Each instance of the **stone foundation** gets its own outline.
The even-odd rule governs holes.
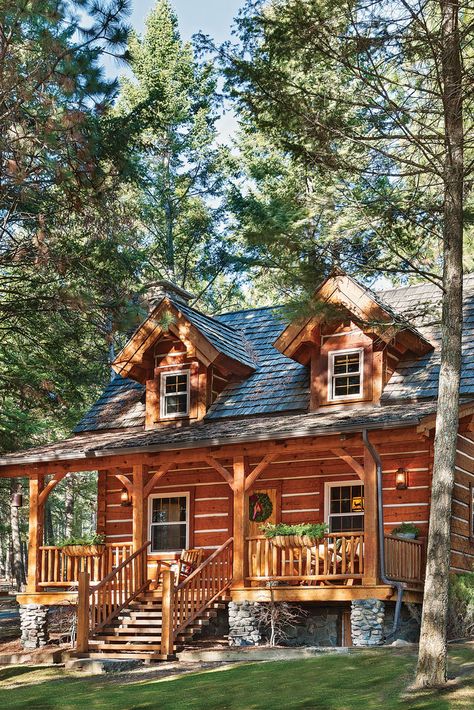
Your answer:
[[[286,637],[281,643],[281,645],[290,646],[310,646],[335,647],[340,645],[341,630],[341,608],[334,606],[330,607],[315,603],[306,603],[304,604],[291,604],[297,613],[300,611],[300,616],[295,622],[294,626],[290,627],[284,629]]]
[[[242,601],[244,602],[230,602],[228,607],[229,623],[229,635],[228,633],[229,646],[253,646],[258,645],[262,640],[262,636],[260,632],[259,623],[255,616],[255,609],[259,606],[257,602]]]
[[[395,608],[395,604],[390,603],[385,605],[384,633],[388,644],[400,639],[407,642],[416,643],[419,641],[420,629],[421,605],[413,605],[413,614],[410,610],[410,607],[404,603],[402,604],[399,627],[397,632],[394,636],[390,636],[393,626],[393,621]]]
[[[26,649],[33,649],[45,646],[48,641],[48,606],[37,604],[29,604],[20,606],[21,642],[22,647]]]
[[[351,601],[351,619],[352,641],[354,646],[377,646],[382,644],[384,640],[384,602],[374,599],[360,599]]]

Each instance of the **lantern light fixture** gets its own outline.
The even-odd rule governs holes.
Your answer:
[[[395,479],[396,489],[401,490],[408,488],[408,473],[407,469],[401,467],[397,469]]]
[[[128,490],[124,487],[121,492],[120,495],[120,505],[125,507],[131,505],[131,501],[130,496]]]
[[[21,486],[19,486],[18,490],[12,495],[12,499],[11,503],[12,507],[19,508],[23,506],[23,495]]]

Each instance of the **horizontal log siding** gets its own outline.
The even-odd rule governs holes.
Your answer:
[[[357,480],[357,475],[350,466],[331,452],[321,452],[286,455],[269,464],[255,484],[254,489],[278,487],[281,503],[280,520],[287,523],[323,521],[324,515],[325,481]],[[377,446],[383,462],[384,513],[385,532],[390,533],[394,526],[404,521],[416,523],[421,531],[422,537],[426,537],[429,513],[430,442],[412,438],[408,432],[406,441],[402,444],[386,444]],[[161,493],[192,490],[193,512],[191,528],[191,545],[202,547],[211,552],[224,542],[232,533],[232,493],[228,485],[219,474],[206,464],[183,464],[169,472],[159,481],[152,493]],[[131,540],[132,530],[132,509],[120,506],[121,483],[112,473],[107,474],[106,541]],[[395,471],[401,466],[409,469],[409,489],[400,491],[395,489]],[[359,463],[363,464],[362,450],[350,452]],[[250,456],[250,471],[258,464],[260,458]],[[231,471],[231,461],[218,460]]]
[[[451,530],[451,566],[454,572],[470,571],[474,570],[474,544],[470,535],[469,508],[469,490],[470,484],[474,484],[474,442],[470,433],[458,434],[458,439],[452,509]]]

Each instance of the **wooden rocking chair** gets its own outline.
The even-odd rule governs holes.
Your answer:
[[[163,567],[170,569],[175,573],[175,584],[178,585],[183,581],[198,568],[202,561],[203,553],[203,549],[183,549],[178,559],[172,562],[158,561],[157,566],[157,582],[159,580]]]

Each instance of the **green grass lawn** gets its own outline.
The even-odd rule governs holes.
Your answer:
[[[4,710],[80,709],[141,710],[151,708],[159,710],[293,710],[303,708],[327,710],[470,710],[474,707],[474,647],[458,647],[450,655],[450,675],[458,677],[447,691],[406,697],[403,692],[412,679],[415,660],[414,654],[393,650],[324,656],[297,661],[240,664],[229,668],[190,674],[163,680],[125,681],[120,675],[110,676],[79,677],[70,675],[62,669],[49,668],[5,667],[0,670],[0,693]]]

